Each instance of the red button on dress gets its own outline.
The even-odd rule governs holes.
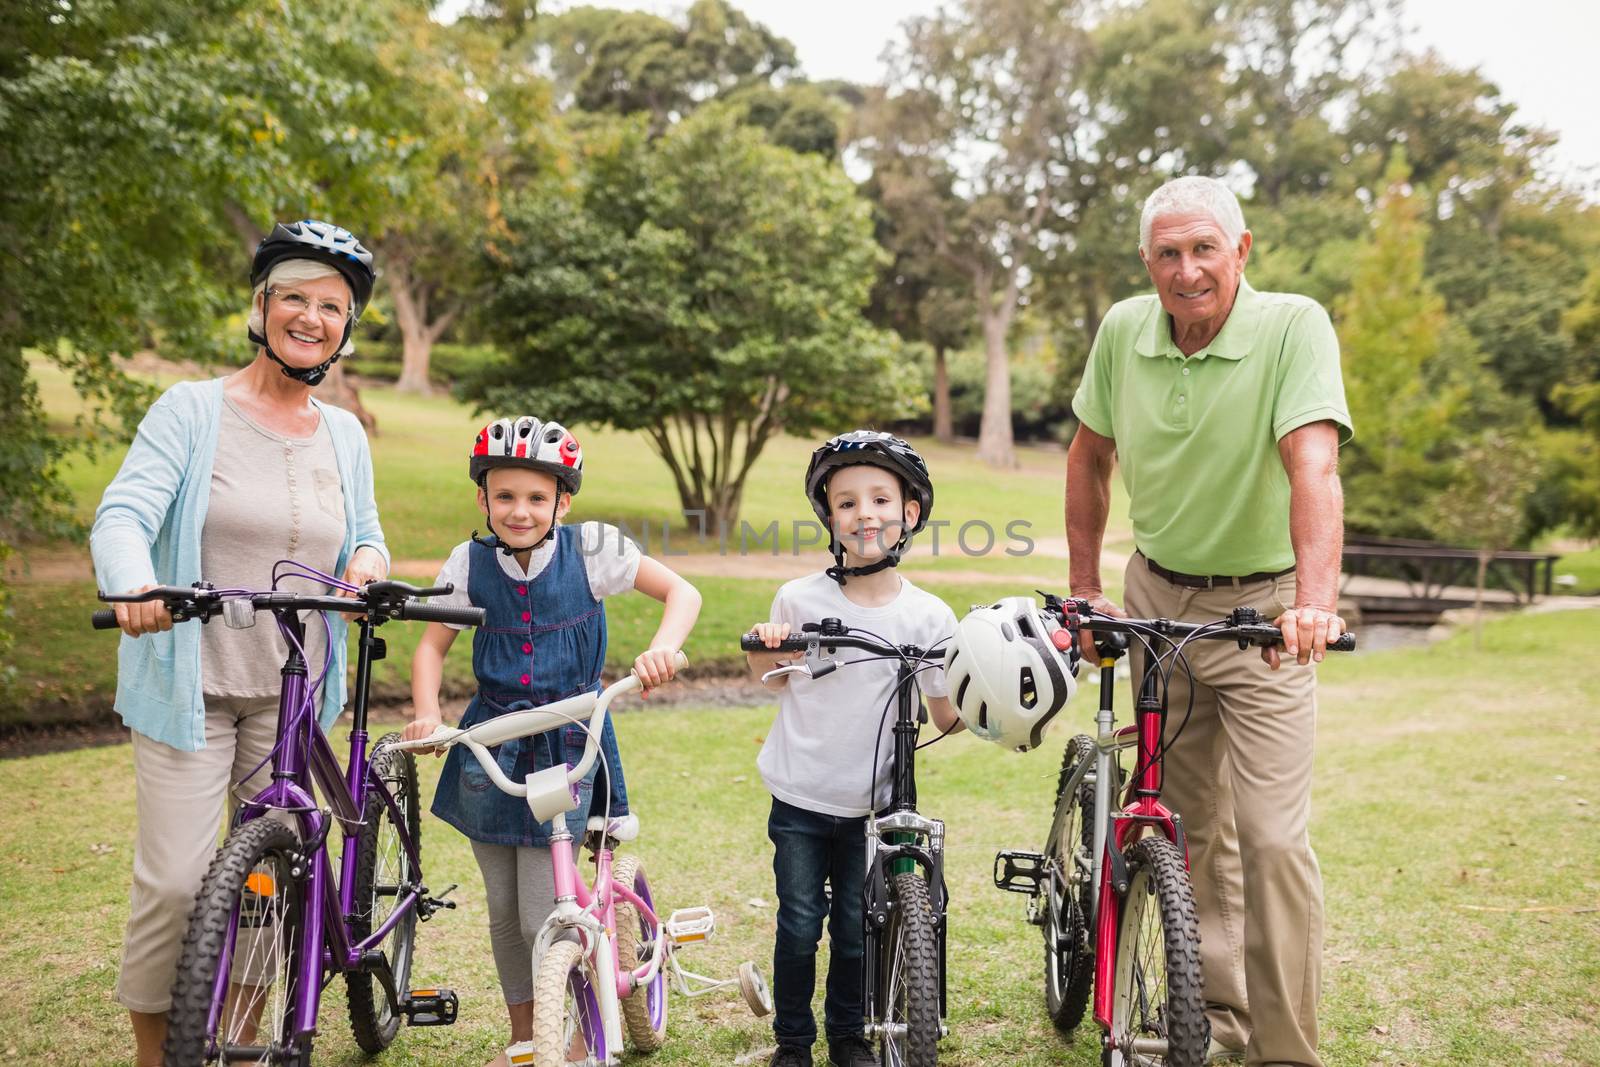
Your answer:
[[[525,596],[527,595],[527,587],[524,585],[517,587],[517,591],[518,595]]]
[[[525,686],[529,684],[530,680],[530,676],[527,674],[525,674],[520,677],[521,684]]]
[[[531,643],[524,643],[521,650],[525,653],[531,653],[532,649]]]
[[[525,611],[521,613],[521,618],[523,622],[527,622],[531,620],[531,615],[529,611]]]

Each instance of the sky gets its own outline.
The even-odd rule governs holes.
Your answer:
[[[1600,179],[1600,55],[1600,0],[1404,0],[1411,48],[1430,47],[1455,66],[1478,66],[1518,108],[1525,121],[1552,129],[1561,137],[1551,162],[1559,175],[1593,188]],[[739,8],[795,43],[805,74],[815,79],[839,77],[864,83],[880,79],[880,55],[905,18],[937,10],[938,0],[734,0]],[[610,0],[609,6],[648,10],[669,16],[688,7],[686,0]],[[600,7],[609,0],[588,0]]]

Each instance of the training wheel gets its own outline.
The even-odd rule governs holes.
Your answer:
[[[738,981],[741,992],[751,1012],[759,1018],[771,1014],[773,1006],[770,990],[753,962],[745,961],[738,967]]]

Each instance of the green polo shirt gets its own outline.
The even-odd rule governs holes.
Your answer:
[[[1290,431],[1314,421],[1331,420],[1340,426],[1341,444],[1351,438],[1352,426],[1343,389],[1337,338],[1327,313],[1313,300],[1298,295],[1254,291],[1242,278],[1235,303],[1221,331],[1208,346],[1185,358],[1172,339],[1170,319],[1153,293],[1119,302],[1109,311],[1094,342],[1072,409],[1084,426],[1116,441],[1118,463],[1130,500],[1130,516],[1137,547],[1149,558],[1172,570],[1201,575],[1241,575],[1286,569],[1295,565],[1289,531],[1289,484],[1276,442]]]

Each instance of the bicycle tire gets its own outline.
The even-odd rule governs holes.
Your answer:
[[[650,984],[635,990],[619,1002],[626,1035],[637,1051],[646,1052],[660,1048],[665,1041],[668,1011],[668,994],[665,961]],[[641,949],[655,939],[655,930],[631,903],[618,901],[614,914],[619,973],[633,970],[644,959]],[[618,861],[613,869],[613,881],[629,888],[654,910],[654,902],[641,860],[630,855]]]
[[[388,918],[403,886],[419,881],[403,848],[393,814],[375,791],[366,793],[362,827],[356,838],[357,857],[352,896],[355,910],[348,921],[352,944],[363,940]],[[348,1015],[356,1042],[369,1055],[385,1050],[398,1033],[403,1018],[392,1010],[382,985],[371,971],[360,970],[345,972]],[[420,861],[420,794],[414,758],[409,752],[395,752],[386,747],[401,736],[392,732],[379,739],[372,749],[371,768],[388,786]],[[398,997],[407,995],[419,916],[415,906],[376,947],[385,953]]]
[[[1069,1034],[1082,1022],[1093,983],[1094,953],[1086,918],[1092,911],[1094,887],[1089,880],[1096,813],[1094,783],[1085,777],[1072,792],[1066,788],[1080,764],[1096,760],[1096,743],[1084,734],[1071,737],[1063,753],[1053,825],[1061,829],[1047,845],[1042,932],[1045,943],[1045,1005],[1054,1027],[1063,1034]]]
[[[1104,1067],[1204,1067],[1209,1039],[1209,1024],[1204,1013],[1199,933],[1192,890],[1182,852],[1169,839],[1148,836],[1130,845],[1125,852],[1130,878],[1118,932],[1112,1001],[1111,1030],[1103,1058]],[[1165,1055],[1133,1054],[1130,1043],[1133,1038],[1164,1038],[1168,1046]]]
[[[238,1036],[233,1013],[239,1006],[233,991],[242,988],[266,989],[268,999],[278,999],[277,1010],[261,1020],[270,1004],[262,1006],[253,1040],[234,1046],[255,1045],[265,1036],[269,1052],[264,1061],[276,1065],[309,1065],[311,1048],[310,1026],[303,1042],[297,1041],[293,1004],[296,992],[295,971],[299,963],[298,940],[304,918],[304,883],[296,873],[304,868],[298,835],[286,825],[266,817],[236,827],[218,850],[201,885],[180,952],[163,1052],[165,1067],[194,1067],[227,1062],[228,1034]],[[226,1002],[219,1010],[216,1034],[211,1031],[209,1021],[220,968],[226,959],[231,973],[251,969],[252,959],[265,959],[272,976],[265,985],[226,983]],[[247,948],[243,965],[236,969],[240,930],[276,930],[265,955],[258,940]]]
[[[582,1035],[586,1053],[594,1062],[607,1063],[606,1041],[596,998],[595,984],[581,946],[573,942],[559,941],[552,944],[542,957],[534,985],[532,1031],[533,1067],[565,1067],[575,1035]]]
[[[940,1033],[940,960],[937,925],[930,898],[929,887],[920,871],[893,876],[889,921],[883,937],[880,970],[882,984],[881,1015],[878,1028],[880,1063],[887,1067],[935,1067]]]

